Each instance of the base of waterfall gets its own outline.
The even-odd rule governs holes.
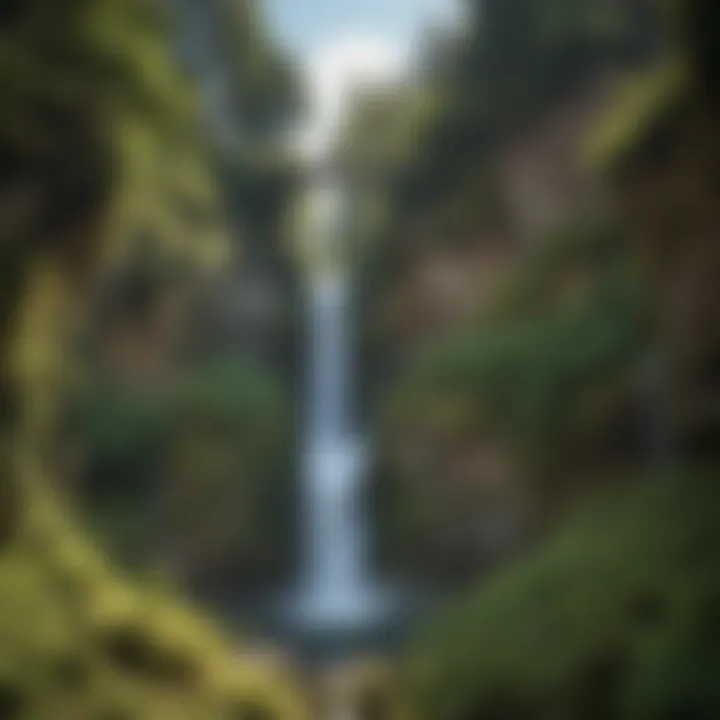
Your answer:
[[[322,662],[344,660],[372,653],[385,653],[400,644],[410,617],[407,604],[401,593],[391,588],[371,586],[348,595],[319,595],[317,591],[297,592],[290,597],[285,597],[277,608],[276,627],[284,639],[305,659]]]
[[[368,579],[363,587],[348,587],[341,593],[336,590],[326,593],[320,588],[295,587],[293,591],[276,595],[273,603],[265,608],[272,616],[270,627],[271,634],[293,649],[297,656],[309,662],[322,664],[353,660],[360,657],[391,654],[405,644],[422,610],[423,599],[415,588],[393,579]]]
[[[322,630],[353,629],[371,626],[383,621],[392,614],[398,602],[395,594],[388,590],[372,587],[364,588],[346,588],[341,592],[330,591],[326,592],[313,588],[298,594],[291,602],[286,611],[286,615],[290,621],[309,630]]]

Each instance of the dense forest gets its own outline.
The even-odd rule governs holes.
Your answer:
[[[359,89],[331,155],[350,189],[349,236],[358,275],[362,410],[375,444],[370,500],[376,527],[375,560],[384,573],[423,587],[433,599],[408,621],[410,641],[393,649],[393,665],[360,668],[350,682],[360,720],[708,720],[720,716],[720,309],[720,186],[719,6],[711,0],[466,0],[462,27],[427,35],[413,73],[385,86]],[[189,599],[220,588],[251,593],[282,583],[297,562],[296,407],[299,398],[302,278],[293,212],[307,174],[290,132],[308,108],[294,60],[272,36],[261,3],[224,0],[33,0],[0,2],[0,718],[11,720],[322,719],[320,694],[301,663],[257,657],[255,642]]]

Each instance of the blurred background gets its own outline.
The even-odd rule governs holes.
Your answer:
[[[720,6],[713,0],[35,0],[0,1],[0,720],[716,720],[720,711]]]

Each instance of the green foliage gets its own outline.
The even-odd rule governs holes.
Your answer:
[[[223,499],[236,486],[237,513],[244,513],[242,547],[235,549],[249,561],[272,570],[287,552],[285,509],[288,505],[287,411],[282,393],[271,377],[240,359],[227,359],[182,372],[164,387],[152,388],[131,387],[110,379],[88,383],[75,407],[75,440],[82,448],[87,459],[83,495],[95,525],[117,549],[140,549],[154,528],[159,497],[164,505],[187,502],[194,503],[197,516],[202,497]]]
[[[191,422],[204,420],[230,430],[239,436],[256,428],[281,425],[283,413],[281,394],[273,379],[241,359],[228,359],[178,373],[175,379],[157,388],[128,386],[120,380],[111,378],[88,380],[77,403],[76,416],[81,435],[90,448],[110,462],[119,462],[119,457],[135,449],[140,454],[147,448],[170,438],[173,430],[186,419]]]
[[[170,223],[176,244],[187,231],[197,240],[197,227],[180,227],[176,220],[189,201],[202,206],[209,215],[215,209],[208,179],[203,173],[192,91],[176,66],[166,33],[163,16],[156,4],[143,1],[90,3],[74,0],[59,10],[52,3],[38,2],[20,12],[0,53],[0,79],[6,99],[0,125],[1,150],[13,161],[5,167],[11,174],[9,189],[23,176],[38,195],[34,228],[26,227],[23,232],[63,233],[62,222],[38,227],[46,213],[59,212],[62,200],[68,206],[60,216],[85,212],[89,218],[101,209],[113,223],[112,234],[118,245],[129,245],[139,234],[167,236]],[[67,172],[65,187],[36,172],[42,163]],[[188,173],[200,179],[200,192],[177,188],[178,181],[187,177]],[[81,189],[73,178],[82,171],[94,174]],[[80,190],[87,194],[83,205]]]
[[[620,60],[642,48],[646,36],[653,33],[652,3],[642,1],[626,2],[619,0],[545,0],[538,2],[523,0],[491,0],[486,2],[475,27],[461,82],[472,82],[472,72],[479,78],[480,104],[486,104],[486,116],[495,130],[502,132],[504,124],[521,122],[527,113],[554,100],[558,92],[563,92],[608,62]],[[468,85],[458,85],[459,98]]]
[[[212,84],[222,75],[225,83],[220,107],[216,109],[209,140],[213,148],[214,164],[220,179],[228,215],[236,237],[241,238],[248,265],[259,259],[282,265],[282,225],[286,208],[294,190],[297,171],[293,150],[289,147],[287,131],[298,118],[302,105],[301,86],[294,61],[271,36],[263,6],[255,0],[240,2],[221,0],[209,3],[196,1],[189,4],[208,25],[208,46],[203,51],[215,68],[203,81]],[[197,22],[191,15],[187,20],[189,25]]]
[[[63,364],[58,361],[68,325],[77,318],[78,304],[89,298],[88,278],[96,278],[102,260],[131,252],[139,242],[198,261],[209,244],[214,262],[223,241],[212,179],[208,176],[191,89],[177,66],[160,3],[153,0],[37,0],[0,6],[0,85],[4,102],[0,115],[0,252],[4,269],[0,311],[4,329],[0,342],[0,392],[3,402],[0,459],[0,496],[14,500],[11,510],[0,513],[0,716],[20,720],[72,720],[184,718],[234,719],[250,705],[271,718],[302,718],[301,704],[281,677],[240,659],[233,642],[223,643],[216,628],[158,588],[143,587],[123,576],[78,531],[50,489],[57,478],[47,476],[47,448],[56,429],[53,424]],[[166,406],[156,398],[105,391],[96,397],[94,438],[111,460],[133,452],[144,455],[166,432]],[[6,417],[5,401],[10,398],[15,409]],[[146,447],[131,447],[141,434]]]
[[[482,164],[492,166],[498,146],[515,130],[527,127],[528,118],[537,117],[547,108],[611,66],[634,61],[651,53],[657,44],[658,26],[654,1],[593,0],[487,0],[470,13],[465,34],[452,45],[444,46],[434,64],[447,69],[436,76],[431,70],[417,94],[435,99],[435,113],[421,113],[421,107],[404,121],[407,132],[415,141],[415,150],[396,172],[391,184],[393,229],[402,228],[407,219],[432,217],[436,209],[455,194],[457,180],[470,169]]]
[[[601,169],[626,161],[639,146],[641,147],[649,132],[666,117],[671,116],[688,90],[687,70],[678,61],[667,61],[629,76],[617,87],[615,100],[588,137],[586,152],[591,163]]]
[[[279,425],[283,414],[281,394],[274,379],[256,367],[242,360],[230,358],[206,365],[179,377],[177,381],[170,384],[166,406],[168,419],[184,415],[206,417],[239,433],[269,425]]]
[[[646,344],[646,326],[639,278],[616,236],[582,225],[568,229],[524,261],[514,281],[490,318],[482,321],[477,327],[461,331],[458,337],[446,339],[420,357],[402,380],[390,405],[390,417],[431,417],[443,405],[455,402],[478,428],[488,427],[506,438],[531,466],[545,459],[562,457],[573,443],[605,421],[603,417],[593,417],[592,397],[618,384],[622,387],[632,373]]]
[[[451,604],[421,638],[416,649],[422,672],[414,686],[419,717],[428,720],[469,720],[473,718],[571,719],[638,720],[666,717],[714,717],[720,709],[720,697],[715,679],[720,669],[720,639],[717,626],[720,568],[718,551],[720,510],[716,469],[683,472],[672,478],[651,478],[645,483],[592,500],[542,547],[520,563],[501,572],[466,597]]]
[[[160,398],[138,388],[127,388],[115,382],[93,383],[92,388],[86,389],[81,398],[77,400],[76,421],[79,434],[93,461],[109,469],[114,469],[131,477],[137,472],[137,464],[148,461],[157,451],[163,437],[163,429],[167,422]]]
[[[287,127],[297,115],[301,104],[298,79],[294,71],[292,59],[273,43],[265,26],[261,5],[255,0],[247,0],[243,3],[222,1],[214,4],[219,40],[219,48],[231,79],[233,108],[247,138],[252,145],[272,137],[277,131]]]

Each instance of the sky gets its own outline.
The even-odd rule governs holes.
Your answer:
[[[299,148],[310,158],[320,158],[331,142],[344,116],[353,85],[386,84],[401,77],[411,61],[413,48],[425,28],[434,24],[453,22],[460,0],[265,0],[266,10],[272,30],[297,58],[311,95],[311,112],[306,124],[299,132]]]

